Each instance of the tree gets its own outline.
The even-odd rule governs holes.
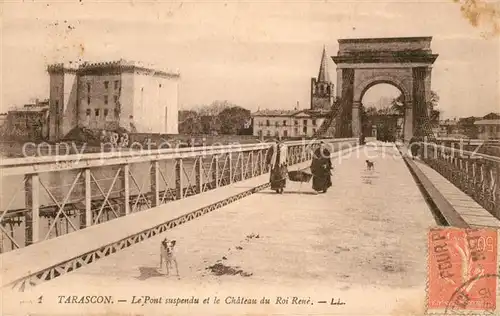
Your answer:
[[[459,132],[464,135],[472,139],[476,139],[478,136],[479,131],[477,125],[473,124],[478,118],[472,116],[470,117],[464,118],[460,118],[458,122],[458,124]]]
[[[367,109],[363,106],[361,106],[360,109],[360,117],[364,132],[365,128],[369,123],[368,124],[369,119],[368,112],[367,114]]]
[[[221,123],[218,115],[201,115],[200,117],[201,129],[202,133],[211,135],[215,134],[219,134],[221,127]]]
[[[234,104],[228,101],[215,101],[208,105],[195,106],[192,110],[187,110],[179,111],[179,133],[184,134],[233,134],[235,135],[243,132],[245,125],[251,118],[250,111]]]
[[[391,106],[392,107],[388,107],[382,108],[377,111],[377,115],[392,115],[397,114],[395,115],[400,115],[398,110]]]
[[[431,95],[429,100],[427,103],[427,107],[430,121],[433,126],[437,126],[439,125],[440,111],[435,109],[438,106],[440,98],[436,92],[431,90]]]
[[[224,100],[225,101],[215,100],[217,101],[213,101],[210,105],[206,105],[198,106],[196,109],[196,111],[199,115],[204,116],[216,116],[225,109],[232,107],[237,105],[228,102],[230,101]]]
[[[393,99],[391,103],[391,109],[400,115],[400,116],[404,116],[405,114],[404,98],[402,94],[400,94],[397,98]]]
[[[248,110],[238,106],[232,106],[234,107],[227,108],[221,111],[218,116],[221,123],[221,127],[220,132],[222,134],[239,134],[244,127],[245,123],[251,119],[251,112]]]
[[[437,126],[439,125],[440,115],[441,114],[439,110],[436,110],[432,109],[430,115],[430,121],[433,126]]]
[[[431,90],[430,97],[429,101],[427,102],[427,106],[429,110],[433,110],[438,106],[439,102],[440,99],[438,95],[435,91]]]
[[[190,110],[181,110],[178,115],[179,119],[179,134],[201,134],[202,130],[200,121],[200,117],[196,111]]]
[[[436,126],[440,125],[439,124],[440,111],[435,109],[439,103],[439,97],[435,91],[431,91],[431,95],[429,100],[427,103],[427,107],[430,121],[431,125]]]
[[[366,109],[366,113],[367,117],[369,117],[376,116],[378,112],[377,108],[372,106],[367,108]]]
[[[179,124],[180,124],[184,121],[191,118],[198,117],[198,113],[196,111],[192,110],[179,110],[178,112],[178,116]]]
[[[223,101],[217,100],[208,105],[197,106],[195,110],[200,118],[200,123],[201,133],[206,134],[219,134],[221,131],[221,121],[219,115],[223,110],[233,107],[235,105],[226,100]]]
[[[427,109],[430,121],[432,125],[438,125],[439,123],[440,111],[435,109],[439,103],[439,95],[435,91],[431,90],[430,98],[427,102]],[[405,114],[404,98],[402,94],[401,94],[391,102],[391,108],[402,116],[406,115]]]

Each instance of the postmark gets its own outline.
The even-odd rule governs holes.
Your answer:
[[[473,277],[469,280],[456,289],[449,301],[444,314],[449,315],[467,315],[471,314],[465,312],[472,309],[463,308],[468,304],[470,296],[467,290],[470,286],[479,280],[485,279],[489,279],[493,282],[498,283],[498,279],[500,278],[500,274],[488,274],[484,275],[478,275]],[[483,300],[484,309],[480,310],[482,312],[473,314],[488,315],[498,315],[497,310],[495,304],[490,304],[491,301],[495,302],[496,298],[490,290],[490,289],[484,287],[479,289],[479,299]],[[496,294],[498,295],[498,290]]]
[[[484,314],[497,311],[496,299],[497,295],[498,271],[497,240],[498,242],[497,231],[492,229],[469,229],[447,228],[438,228],[429,230],[428,239],[428,294],[427,307],[428,311],[441,311],[448,314],[463,311],[484,312]]]

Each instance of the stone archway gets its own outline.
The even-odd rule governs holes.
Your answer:
[[[406,142],[415,134],[422,134],[423,120],[427,119],[426,103],[430,99],[431,77],[432,65],[439,55],[432,53],[430,46],[432,37],[407,37],[403,38],[341,39],[340,38],[338,55],[331,57],[337,66],[337,96],[341,98],[343,110],[351,111],[350,119],[352,120],[350,135],[357,138],[361,135],[360,112],[361,100],[364,94],[371,86],[381,83],[386,83],[396,86],[404,96],[405,112],[404,133]]]
[[[368,76],[360,76],[359,84],[354,86],[354,94],[352,106],[352,111],[360,111],[360,107],[362,106],[362,101],[365,94],[370,88],[379,84],[388,84],[396,88],[400,92],[403,97],[403,102],[405,110],[404,118],[408,120],[404,122],[404,128],[403,135],[412,134],[413,123],[412,120],[412,92],[407,81],[401,79],[396,76],[388,76],[387,74],[379,75],[375,74],[378,72],[373,72]],[[358,135],[356,131],[352,131],[352,135]],[[352,117],[354,118],[356,114],[352,113]],[[358,123],[361,125],[362,122]]]

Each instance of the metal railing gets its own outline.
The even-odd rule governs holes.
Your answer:
[[[472,198],[494,216],[500,219],[500,157],[488,155],[480,153],[425,142],[411,145],[414,146],[419,146],[419,155],[422,160],[461,190]]]
[[[480,139],[464,138],[444,137],[437,137],[436,140],[438,142],[449,142],[454,143],[475,144],[482,144],[487,143],[496,144],[500,144],[500,140],[496,139]]]
[[[496,156],[500,157],[500,140],[490,140],[468,139],[438,139],[437,142],[438,144],[463,150],[470,151],[477,153],[489,155]]]
[[[0,164],[0,173],[2,182],[0,200],[0,252],[5,252],[40,242],[163,204],[267,173],[268,169],[265,160],[270,143],[134,151],[42,157],[3,159]],[[312,151],[320,140],[287,142],[289,163],[294,164],[312,159]],[[358,139],[328,139],[322,140],[332,147],[332,152],[357,144]]]

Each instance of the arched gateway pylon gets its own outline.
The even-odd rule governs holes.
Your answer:
[[[401,37],[397,38],[377,38],[339,39],[339,48],[338,55],[331,57],[337,66],[337,95],[340,99],[340,111],[336,110],[335,126],[338,126],[336,136],[345,136],[360,137],[361,130],[360,106],[364,94],[371,86],[381,83],[385,83],[393,85],[399,89],[404,97],[405,111],[404,137],[407,142],[413,135],[422,136],[428,136],[430,132],[428,120],[427,102],[430,98],[432,65],[439,55],[432,53],[430,46],[432,37]]]

